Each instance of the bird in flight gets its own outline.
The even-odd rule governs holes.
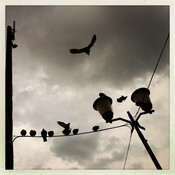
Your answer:
[[[119,98],[117,98],[117,102],[122,103],[125,99],[126,101],[127,96],[123,96],[123,95]]]
[[[89,55],[90,54],[90,50],[91,48],[94,44],[96,40],[96,35],[94,34],[90,43],[88,46],[80,49],[70,49],[70,53],[75,54],[79,53],[77,54],[79,54],[83,52],[84,52]]]
[[[57,125],[58,124],[64,128],[66,129],[70,129],[70,123],[67,124],[63,122],[59,121],[57,121]]]

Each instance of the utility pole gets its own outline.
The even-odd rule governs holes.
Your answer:
[[[157,169],[160,170],[162,169],[159,163],[151,149],[147,142],[147,141],[144,137],[139,128],[140,126],[137,121],[137,120],[135,121],[129,111],[127,112],[129,117],[131,121],[131,127],[132,125],[133,129],[136,129],[137,133],[145,147],[153,162]],[[142,128],[143,130],[143,127]]]
[[[13,107],[12,94],[13,96],[12,78],[12,48],[16,48],[18,46],[15,44],[13,44],[13,40],[15,40],[15,35],[14,37],[15,29],[15,20],[13,23],[13,30],[11,26],[8,26],[7,28],[7,32],[6,51],[6,66],[5,83],[5,87],[6,93],[5,98],[6,96],[5,103],[5,149],[6,147],[5,154],[5,168],[9,170],[13,169],[13,145],[12,141],[13,129],[13,120],[12,115]]]

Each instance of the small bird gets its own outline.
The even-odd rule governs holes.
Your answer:
[[[65,129],[61,132],[66,136],[69,135],[71,133],[71,129]]]
[[[54,135],[54,131],[49,131],[48,134],[49,137],[52,137]]]
[[[83,52],[85,52],[88,56],[90,54],[90,50],[91,48],[94,44],[96,40],[96,35],[94,34],[90,43],[88,46],[80,49],[70,49],[70,53],[75,54],[79,53],[77,54],[79,54]]]
[[[91,129],[95,132],[99,130],[98,129],[101,127],[99,126],[95,126]]]
[[[59,121],[56,122],[61,126],[66,129],[70,129],[70,123],[67,124],[63,122]]]
[[[47,131],[43,129],[41,132],[41,136],[43,137],[43,141],[46,142],[47,140]]]
[[[33,137],[36,135],[36,131],[35,130],[31,130],[30,132],[30,136]]]
[[[107,96],[103,93],[99,93],[99,96],[101,97],[105,97]]]
[[[22,129],[24,130],[20,130],[22,131],[20,132],[22,136],[25,136],[27,132],[25,131],[27,130]]]
[[[125,99],[126,101],[127,96],[123,96],[123,95],[119,98],[117,98],[117,102],[122,103]]]
[[[74,129],[73,132],[74,136],[75,135],[78,133],[79,129]]]

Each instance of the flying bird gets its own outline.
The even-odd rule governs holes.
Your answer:
[[[54,135],[54,131],[49,131],[48,134],[49,137],[52,137]]]
[[[43,137],[43,141],[46,142],[47,140],[47,131],[43,129],[41,132],[41,136]]]
[[[83,52],[84,52],[89,55],[90,54],[90,50],[91,48],[94,44],[96,40],[96,35],[94,34],[90,43],[88,46],[80,49],[70,49],[70,53],[75,54],[79,53],[77,54],[79,54]]]
[[[69,135],[71,133],[71,129],[65,129],[61,132],[66,136]]]
[[[126,101],[127,96],[123,96],[123,95],[119,98],[117,98],[117,102],[122,103],[125,99]]]
[[[99,96],[101,97],[105,97],[107,96],[103,93],[99,93]]]
[[[99,126],[95,126],[91,129],[95,132],[99,130],[98,129],[101,127]]]
[[[25,131],[27,130],[22,129],[24,130],[20,130],[22,131],[20,132],[22,136],[25,136],[27,132]]]
[[[35,130],[31,130],[29,134],[30,134],[31,137],[34,137],[36,135],[36,131]]]
[[[59,121],[56,122],[61,126],[66,129],[70,129],[70,123],[67,124],[63,122]]]
[[[73,132],[74,136],[75,135],[78,133],[79,129],[74,129]]]

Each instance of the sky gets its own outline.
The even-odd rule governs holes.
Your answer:
[[[83,132],[92,131],[92,126],[99,125],[101,129],[108,128],[125,124],[123,121],[118,121],[111,124],[104,121],[98,112],[93,109],[93,103],[99,96],[100,92],[104,93],[113,99],[112,107],[114,114],[114,118],[121,117],[128,120],[127,110],[134,116],[139,108],[131,101],[131,96],[134,91],[141,87],[147,87],[156,64],[166,39],[169,32],[169,6],[72,6],[56,6],[6,6],[6,25],[12,26],[14,19],[16,23],[15,43],[19,46],[13,50],[13,136],[19,136],[22,129],[26,130],[28,136],[30,130],[36,130],[38,137],[43,128],[48,131],[53,130],[56,135],[62,135],[62,127],[57,124],[57,121],[69,122],[72,129],[79,128],[79,133]],[[83,135],[48,138],[48,142],[43,142],[42,137],[32,138],[28,137],[24,138],[17,138],[14,142],[14,169],[18,170],[47,169],[59,170],[76,169],[84,170],[91,169],[119,170],[123,169],[130,136],[130,127],[124,127]],[[147,130],[141,130],[151,148],[163,169],[169,169],[170,164],[169,160],[170,142],[170,127],[169,123],[170,119],[169,68],[169,41],[168,41],[150,86],[150,98],[153,105],[154,113],[141,116],[139,120],[140,125],[144,126]],[[152,170],[156,169],[146,150],[135,130],[132,135],[130,147],[125,168],[129,170],[134,169]],[[94,45],[91,49],[90,56],[84,53],[78,54],[72,54],[68,51],[73,48],[81,48],[86,46],[90,43],[91,39],[95,33],[97,38]],[[127,96],[127,99],[122,103],[118,103],[116,99],[122,95]]]

